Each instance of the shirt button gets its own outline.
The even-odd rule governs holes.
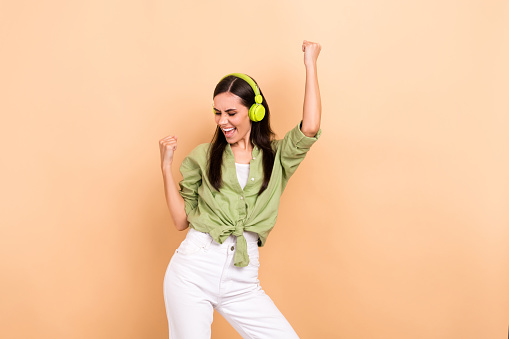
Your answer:
[[[253,157],[253,160],[257,159],[255,158],[257,157]]]
[[[241,201],[244,197],[242,196],[240,197]]]
[[[232,246],[231,249],[232,252],[234,250],[234,246]]]
[[[256,179],[252,178],[251,177],[251,181],[254,181]]]

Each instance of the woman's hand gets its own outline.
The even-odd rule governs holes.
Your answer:
[[[161,167],[163,168],[171,166],[173,160],[173,156],[174,152],[177,148],[177,136],[171,136],[171,135],[159,140],[159,144],[161,157]]]
[[[304,51],[304,64],[307,66],[312,66],[316,65],[317,59],[319,55],[321,49],[321,45],[318,43],[308,41],[304,40],[303,42],[302,49],[303,53]]]

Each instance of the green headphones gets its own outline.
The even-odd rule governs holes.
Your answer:
[[[232,73],[223,77],[221,80],[230,75],[240,78],[244,80],[253,88],[255,95],[255,102],[249,109],[249,119],[255,122],[261,121],[265,115],[265,107],[261,103],[263,102],[263,98],[256,83],[248,76],[242,73]]]

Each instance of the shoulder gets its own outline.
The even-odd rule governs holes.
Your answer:
[[[209,147],[210,143],[202,143],[197,146],[189,153],[187,157],[193,157],[191,158],[202,157],[206,157]]]
[[[183,159],[181,167],[182,166],[186,167],[193,166],[198,166],[200,167],[205,165],[207,161],[207,156],[209,145],[211,143],[202,143],[204,144],[200,144],[190,151],[190,153]]]
[[[279,148],[281,144],[281,142],[284,140],[280,139],[275,139],[271,141],[271,146],[274,152],[276,152]]]

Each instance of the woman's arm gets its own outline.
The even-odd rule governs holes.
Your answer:
[[[172,169],[173,153],[177,147],[177,138],[173,136],[167,136],[159,141],[161,156],[161,168],[163,175],[165,195],[166,197],[167,205],[170,211],[175,227],[180,231],[187,229],[189,224],[185,210],[185,202],[178,190],[172,174]]]
[[[304,40],[302,47],[304,54],[304,60],[306,71],[306,75],[305,92],[303,108],[303,120],[301,128],[302,133],[309,137],[314,137],[320,129],[321,113],[321,101],[317,73],[317,59],[321,49],[320,44]]]

